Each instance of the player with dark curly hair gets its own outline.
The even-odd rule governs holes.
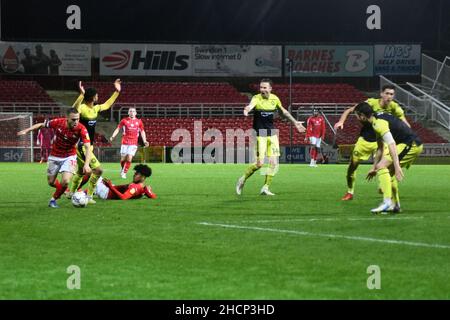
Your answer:
[[[113,200],[121,200],[136,199],[140,198],[145,195],[149,198],[155,199],[157,194],[154,194],[150,186],[144,184],[146,178],[150,177],[152,173],[151,168],[146,165],[142,164],[138,164],[133,169],[135,172],[133,178],[133,182],[129,184],[114,186],[111,181],[105,178],[100,178],[95,190],[95,195],[102,199]]]

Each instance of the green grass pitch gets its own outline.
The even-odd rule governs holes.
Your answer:
[[[403,213],[393,216],[372,216],[369,210],[381,202],[375,182],[366,182],[363,177],[370,167],[362,166],[358,169],[355,200],[348,202],[339,201],[345,190],[345,165],[324,165],[314,169],[304,165],[282,165],[272,184],[275,197],[259,196],[264,177],[257,173],[247,181],[242,197],[235,196],[235,182],[244,170],[246,165],[186,165],[152,164],[153,174],[149,181],[159,198],[124,201],[102,201],[83,209],[75,209],[66,198],[59,200],[60,210],[46,207],[52,190],[46,183],[46,165],[0,163],[0,299],[450,299],[450,226],[449,165],[416,165],[405,172],[405,179],[400,185]],[[72,291],[67,288],[67,268],[71,265],[80,266],[81,289]],[[379,265],[381,289],[368,290],[368,268],[372,265]],[[118,184],[124,182],[119,177],[118,164],[104,164],[106,176]]]

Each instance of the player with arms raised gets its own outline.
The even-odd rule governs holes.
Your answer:
[[[126,180],[126,175],[131,165],[132,160],[137,150],[138,146],[138,138],[140,133],[145,147],[147,147],[149,144],[146,139],[146,136],[143,124],[141,120],[136,118],[137,113],[135,108],[129,108],[128,113],[129,117],[122,119],[110,138],[111,143],[122,128],[122,132],[121,155],[121,177]]]
[[[115,91],[109,99],[104,104],[97,104],[98,100],[98,95],[96,89],[92,88],[88,88],[85,90],[80,80],[79,85],[80,94],[73,106],[80,112],[80,122],[86,126],[90,136],[94,140],[98,113],[109,109],[113,105],[121,90],[121,82],[118,78],[114,83]],[[87,194],[89,198],[89,203],[91,204],[96,203],[92,198],[97,182],[103,171],[100,163],[93,153],[93,141],[91,147],[92,157],[89,163],[90,167],[92,170],[88,183],[88,190]],[[83,179],[83,173],[79,170],[85,165],[85,158],[86,150],[83,145],[79,145],[77,149],[77,154],[78,170],[72,180],[69,196],[75,192],[79,187]]]
[[[54,208],[58,208],[56,201],[65,191],[77,167],[76,154],[76,147],[80,139],[86,149],[86,163],[81,169],[84,174],[90,174],[91,172],[89,165],[92,155],[89,135],[85,126],[79,123],[80,115],[75,108],[68,109],[66,118],[57,118],[33,125],[33,126],[17,133],[19,135],[24,135],[33,130],[43,128],[50,128],[54,130],[55,136],[53,141],[50,155],[48,159],[47,180],[49,185],[56,189],[49,203],[49,207]],[[61,183],[57,180],[58,172],[62,174]]]

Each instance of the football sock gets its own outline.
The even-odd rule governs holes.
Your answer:
[[[246,181],[254,172],[255,172],[259,169],[257,165],[255,164],[251,165],[251,166],[247,168],[247,171],[246,169],[244,176]]]
[[[349,166],[347,173],[346,180],[347,178],[347,184],[348,190],[347,192],[352,194],[354,193],[355,179],[355,171],[351,172],[350,173],[350,168]]]
[[[75,193],[78,189],[83,179],[83,175],[76,173],[72,178],[70,186],[70,191],[71,193]]]
[[[48,184],[51,186],[57,189],[60,188],[60,183],[58,179],[54,179],[56,180],[52,183],[54,184]]]
[[[100,175],[95,175],[97,174],[92,173],[89,180],[88,185],[88,190],[87,195],[91,197],[92,197],[95,190],[96,185],[100,177]]]
[[[53,195],[53,199],[57,200],[58,199],[59,199],[62,194],[63,194],[65,190],[58,180],[56,179],[54,183],[54,188],[55,186],[56,190]]]
[[[131,162],[127,161],[124,162],[123,172],[126,173],[127,173],[131,165]]]
[[[265,178],[265,185],[270,186],[271,182],[272,182],[273,176],[271,175],[266,175]]]
[[[315,149],[316,148],[312,147],[310,149],[310,157],[313,161],[315,158]]]
[[[400,202],[399,195],[398,182],[395,176],[391,178],[392,190],[393,202],[399,204]]]
[[[120,163],[120,164],[123,171],[125,161],[123,160],[121,160]]]
[[[377,171],[377,175],[379,182],[379,186],[380,186],[383,193],[383,198],[386,199],[391,199],[392,197],[392,188],[391,177],[387,168],[384,168]]]
[[[84,175],[82,179],[81,183],[78,188],[78,189],[81,188],[82,188],[82,186],[86,184],[89,180],[90,179],[90,175]]]

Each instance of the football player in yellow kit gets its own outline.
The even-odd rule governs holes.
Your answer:
[[[114,83],[115,91],[109,99],[104,104],[97,104],[98,100],[98,94],[96,88],[88,88],[85,90],[81,80],[79,83],[79,88],[80,94],[79,96],[73,105],[73,107],[77,109],[80,114],[80,122],[86,127],[91,138],[91,147],[93,152],[93,148],[95,137],[95,129],[99,112],[107,110],[112,106],[118,97],[121,90],[121,82],[118,78]],[[89,203],[96,203],[92,198],[97,183],[103,171],[101,165],[101,164],[92,152],[92,157],[90,163],[90,167],[92,170],[88,183],[88,190],[87,194],[89,198]],[[83,172],[79,170],[73,177],[71,184],[69,196],[75,192],[79,188],[83,178]],[[83,145],[79,145],[77,149],[77,155],[78,169],[83,168],[85,159],[85,148]]]

